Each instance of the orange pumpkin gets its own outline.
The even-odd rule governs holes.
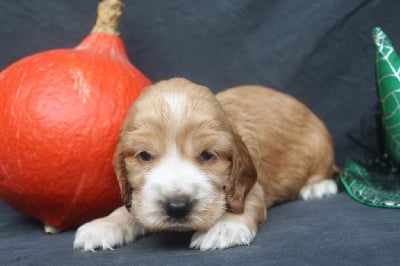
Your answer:
[[[119,0],[104,0],[99,6],[98,18],[95,28],[76,48],[52,50],[36,54],[22,59],[13,64],[0,73],[0,197],[7,203],[16,209],[49,225],[45,229],[50,232],[54,232],[79,225],[89,220],[106,214],[121,204],[119,189],[112,165],[112,157],[117,142],[119,129],[130,106],[140,93],[143,88],[151,83],[144,75],[128,61],[123,42],[116,31],[122,4]]]

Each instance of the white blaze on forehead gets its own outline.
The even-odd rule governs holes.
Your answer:
[[[166,93],[162,96],[164,96],[164,100],[173,114],[174,114],[178,117],[183,114],[185,106],[187,101],[187,97],[185,95],[177,93]]]

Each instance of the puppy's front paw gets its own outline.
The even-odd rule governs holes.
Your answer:
[[[208,231],[202,232],[198,231],[192,236],[190,247],[199,249],[205,251],[203,250],[223,249],[236,246],[245,245],[249,245],[253,239],[255,235],[255,230],[252,231],[246,224],[241,223],[233,221],[220,221],[213,225]]]
[[[96,249],[111,250],[115,247],[131,242],[133,242],[138,235],[144,235],[144,229],[140,228],[134,228],[127,225],[123,225],[114,221],[110,221],[106,218],[102,218],[87,223],[81,226],[77,231],[75,237],[74,243],[73,245],[74,249],[82,249],[85,251],[95,251]]]

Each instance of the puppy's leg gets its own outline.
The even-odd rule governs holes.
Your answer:
[[[74,249],[82,249],[85,251],[95,251],[95,249],[111,250],[117,246],[132,242],[146,233],[144,227],[139,224],[131,213],[123,206],[113,211],[110,215],[102,218],[96,219],[79,227],[76,233],[74,243],[73,245]]]
[[[197,248],[201,250],[223,249],[235,246],[246,245],[250,244],[257,232],[257,226],[265,221],[266,217],[266,209],[263,190],[259,184],[257,183],[249,193],[246,200],[244,212],[241,214],[230,213],[226,212],[223,217],[219,220],[207,231],[198,231],[192,236],[190,247],[193,248]]]
[[[320,199],[321,198],[332,195],[337,194],[338,189],[337,187],[337,183],[332,179],[324,179],[316,177],[312,178],[310,178],[310,180],[307,184],[302,187],[299,193],[299,197],[304,200]]]

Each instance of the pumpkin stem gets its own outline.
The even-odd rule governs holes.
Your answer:
[[[114,35],[119,35],[117,29],[119,22],[120,17],[122,12],[121,11],[123,4],[120,0],[104,0],[98,4],[98,14],[97,18],[96,23],[91,33],[104,33]]]

